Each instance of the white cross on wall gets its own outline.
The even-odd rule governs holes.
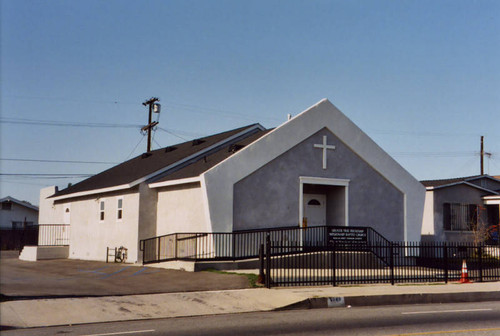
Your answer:
[[[327,169],[327,150],[334,150],[336,146],[332,145],[327,145],[327,135],[323,136],[323,144],[314,144],[314,148],[319,148],[323,149],[323,169]]]

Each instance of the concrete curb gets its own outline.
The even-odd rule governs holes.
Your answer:
[[[395,305],[416,304],[458,303],[463,302],[473,302],[496,301],[500,301],[500,291],[493,292],[475,292],[453,293],[434,293],[412,294],[379,295],[361,296],[330,297],[310,298],[287,306],[274,309],[277,311],[303,309],[336,308],[351,306],[355,307],[370,306]]]

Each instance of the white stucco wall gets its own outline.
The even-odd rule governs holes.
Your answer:
[[[210,231],[205,216],[205,208],[206,206],[199,182],[168,187],[158,189],[157,224],[157,236],[179,232],[206,232]]]
[[[50,186],[40,190],[39,209],[39,224],[63,224],[63,203],[55,204],[53,199],[48,198],[56,192],[56,186]]]
[[[422,228],[422,235],[433,235],[435,234],[434,223],[434,192],[432,191],[426,191],[425,197],[424,210]]]
[[[330,102],[326,98],[277,128],[271,132],[214,167],[203,174],[209,206],[209,220],[214,231],[232,231],[233,207],[233,185],[238,181],[247,176],[294,146],[325,127],[333,133],[372,167],[404,194],[405,205],[404,210],[404,236],[406,241],[419,241],[421,236],[425,191],[423,185],[404,169]]]
[[[138,239],[138,214],[139,194],[136,192],[127,194],[104,195],[100,198],[95,198],[79,199],[71,201],[71,225],[70,248],[69,257],[73,259],[96,260],[104,261],[106,258],[106,248],[109,247],[113,248],[123,246],[128,249],[128,262],[136,262],[138,253],[137,243]],[[123,198],[123,215],[121,220],[117,219],[117,205],[119,197]],[[104,221],[100,221],[99,212],[100,199],[105,201],[105,216]]]

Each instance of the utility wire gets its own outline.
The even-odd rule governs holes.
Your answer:
[[[6,176],[27,177],[88,177],[93,175],[95,174],[69,174],[63,173],[57,174],[51,173],[47,174],[33,173],[0,173],[0,176]]]
[[[157,129],[161,130],[169,134],[181,139],[185,141],[187,141],[189,140],[185,138],[168,130],[164,128],[160,127],[157,126]]]
[[[58,163],[67,163],[88,164],[118,164],[118,162],[114,162],[94,161],[83,161],[63,160],[55,160],[35,159],[22,159],[4,158],[0,158],[0,160],[5,161],[9,161],[30,162],[37,162]]]
[[[73,122],[62,121],[44,120],[39,120],[19,118],[0,118],[0,123],[16,124],[31,125],[45,125],[49,126],[82,127],[91,127],[114,128],[141,128],[142,126],[138,124],[125,124],[103,123],[95,123]]]
[[[100,123],[71,122],[63,121],[39,120],[30,119],[14,118],[0,118],[0,123],[22,124],[37,125],[46,126],[85,127],[108,128],[142,128],[142,125],[138,124],[122,124]],[[183,134],[187,136],[191,136],[196,137],[203,136],[203,134],[198,133],[172,129],[161,128],[157,127],[163,131],[187,141],[188,140],[177,134]]]
[[[479,155],[479,153],[474,151],[465,151],[463,152],[394,152],[390,153],[392,157],[393,156],[419,157],[466,157],[475,156]]]
[[[140,144],[143,140],[145,138],[145,134],[142,134],[141,132],[141,137],[139,141],[130,153],[125,160],[126,161],[130,158]]]
[[[3,183],[19,184],[26,185],[43,186],[47,186],[51,183],[47,183],[41,184],[43,183],[37,183],[21,182],[17,180],[13,180],[9,181],[1,179],[0,178],[0,182]]]
[[[154,138],[152,139],[155,144],[157,144],[159,148],[163,148],[162,147]]]
[[[435,132],[409,131],[401,130],[399,131],[393,130],[371,129],[367,128],[366,131],[371,134],[392,135],[401,135],[405,136],[409,135],[414,136],[459,136],[474,137],[478,137],[482,134],[467,133],[459,132],[461,133],[443,132]]]
[[[238,118],[255,121],[256,116],[246,114],[236,113],[234,112],[216,108],[204,107],[202,106],[179,103],[170,101],[162,103],[166,105],[176,106],[194,113],[203,113],[203,111],[207,111],[228,117],[234,118]],[[104,103],[108,104],[133,105],[138,105],[138,102],[133,102],[114,100],[85,99],[77,99],[61,97],[60,98],[54,97],[28,96],[16,95],[4,95],[4,97],[9,97],[17,99],[25,99],[46,100],[64,102],[87,103],[103,104]],[[266,119],[276,121],[283,121],[283,119],[270,117],[259,117],[259,119]]]
[[[3,95],[3,97],[8,97],[18,99],[42,100],[48,100],[52,102],[58,101],[61,102],[89,103],[102,104],[110,104],[131,105],[137,105],[137,102],[130,102],[114,100],[110,100],[88,99],[77,99],[61,97],[49,97],[35,96],[13,95]]]

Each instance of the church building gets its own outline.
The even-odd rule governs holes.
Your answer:
[[[39,224],[69,224],[69,259],[105,260],[107,247],[123,246],[128,248],[128,262],[141,262],[140,240],[173,233],[191,233],[230,232],[266,228],[317,226],[371,227],[391,241],[420,241],[425,193],[425,187],[412,176],[331,103],[324,99],[274,129],[266,129],[259,124],[255,124],[148,152],[118,165],[62,190],[52,187],[41,190]]]

